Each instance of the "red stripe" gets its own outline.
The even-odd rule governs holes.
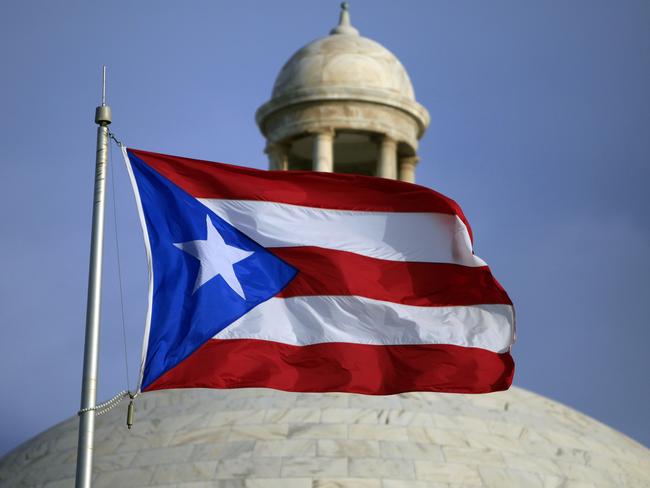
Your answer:
[[[420,306],[443,306],[489,304],[512,304],[506,292],[492,275],[488,267],[470,267],[444,263],[400,262],[376,259],[349,252],[315,247],[298,247],[294,248],[273,248],[268,250],[299,270],[296,277],[278,296],[283,297],[325,295],[354,295],[402,304]]]
[[[455,201],[431,189],[410,183],[368,176],[306,171],[269,171],[166,155],[141,150],[127,149],[133,154],[188,193],[197,198],[213,198],[269,201],[320,208],[368,211],[427,212],[458,215],[467,227],[471,237],[471,229],[462,211]]]
[[[413,345],[383,346],[342,343],[326,343],[307,346],[296,346],[273,342],[249,339],[231,340],[213,340],[207,342],[187,359],[152,383],[145,391],[178,388],[226,388],[263,387],[295,392],[344,392],[383,395],[414,391],[430,391],[464,393],[482,393],[504,390],[510,386],[514,371],[514,363],[509,353],[499,354],[481,349],[447,345]]]

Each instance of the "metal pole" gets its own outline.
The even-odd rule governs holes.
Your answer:
[[[85,336],[83,373],[76,473],[76,488],[90,488],[92,479],[92,470],[96,397],[98,377],[98,360],[101,296],[102,263],[106,174],[108,159],[108,147],[109,141],[108,126],[111,122],[111,108],[105,104],[105,92],[106,66],[102,71],[102,105],[96,108],[95,121],[98,125],[97,134],[95,182],[94,191],[91,242]]]

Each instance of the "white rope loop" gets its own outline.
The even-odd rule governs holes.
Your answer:
[[[119,393],[109,400],[105,402],[99,404],[94,407],[85,408],[78,411],[78,416],[85,412],[94,411],[96,416],[102,415],[108,412],[120,404],[121,401],[126,398],[135,399],[137,395],[128,391],[124,390]]]

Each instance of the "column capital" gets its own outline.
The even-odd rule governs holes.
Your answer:
[[[268,142],[265,147],[264,151],[267,155],[274,154],[278,152],[285,152],[289,149],[287,144],[280,143],[276,143]]]
[[[310,131],[310,134],[315,135],[321,135],[334,137],[335,135],[335,129],[331,127],[325,127],[321,128]]]
[[[400,165],[409,165],[414,167],[418,164],[420,159],[419,156],[415,155],[416,156],[403,156],[399,158],[399,161]]]
[[[371,140],[373,140],[376,144],[381,145],[397,145],[397,140],[393,138],[387,134],[383,134],[379,133],[381,134],[376,134],[372,136],[371,135]]]

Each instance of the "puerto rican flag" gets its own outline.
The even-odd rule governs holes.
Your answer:
[[[301,392],[348,392],[383,395],[411,391],[480,393],[508,389],[515,367],[510,352],[515,336],[513,306],[507,294],[493,277],[485,262],[473,253],[471,228],[456,202],[428,188],[404,182],[364,176],[296,171],[265,171],[129,149],[123,149],[142,221],[150,272],[149,305],[144,342],[140,391],[174,388],[223,388],[262,387]]]

